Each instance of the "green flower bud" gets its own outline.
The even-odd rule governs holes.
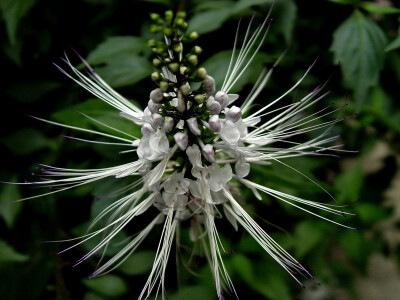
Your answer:
[[[176,18],[175,20],[175,24],[179,26],[183,26],[184,22],[185,24],[184,19],[180,18]]]
[[[159,85],[160,89],[163,93],[168,91],[169,86],[168,82],[163,81],[159,83]]]
[[[151,19],[156,21],[156,20],[160,19],[160,15],[156,13],[151,13],[150,16]]]
[[[200,35],[196,32],[191,32],[188,37],[193,40],[197,39],[199,36]]]
[[[204,95],[200,94],[199,94],[195,96],[194,99],[198,104],[200,104],[204,102],[205,100],[205,99]]]
[[[150,39],[147,44],[148,44],[149,47],[155,47],[157,42],[155,39]]]
[[[160,74],[157,72],[153,72],[151,75],[151,79],[156,82],[160,80]]]
[[[176,73],[177,72],[179,68],[179,64],[177,63],[170,63],[169,65],[168,63],[168,68],[172,73]]]
[[[169,10],[165,12],[165,18],[173,18],[173,14],[172,10]]]
[[[186,12],[182,11],[178,11],[180,12],[177,12],[177,18],[180,18],[185,19],[186,17]]]
[[[153,52],[161,55],[164,51],[164,48],[160,47],[154,47],[156,48],[152,48],[152,50]]]
[[[207,75],[207,73],[206,69],[202,67],[203,68],[199,68],[197,72],[197,76],[202,79],[205,79]]]
[[[180,66],[180,74],[183,75],[184,75],[188,68],[186,66],[182,66],[181,68]]]
[[[162,61],[160,59],[156,58],[155,57],[152,61],[152,62],[155,67],[159,67],[162,63]]]
[[[152,24],[150,27],[150,32],[153,33],[157,33],[161,31],[161,27],[158,25]]]
[[[202,53],[202,51],[203,51],[201,47],[197,46],[196,45],[193,49],[194,53],[197,54],[197,55]]]
[[[173,32],[171,28],[166,27],[164,28],[163,29],[163,34],[167,36],[168,37],[170,37],[171,36]]]
[[[184,96],[187,96],[190,92],[190,85],[186,83],[187,84],[183,84],[180,88],[180,90]]]
[[[178,53],[182,52],[183,48],[181,43],[177,44],[173,46],[173,50]]]
[[[197,55],[190,55],[188,58],[188,62],[192,65],[197,65],[198,61]]]

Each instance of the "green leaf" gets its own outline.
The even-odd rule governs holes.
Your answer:
[[[337,191],[336,196],[339,203],[344,203],[342,202],[350,203],[355,201],[359,199],[362,186],[364,181],[363,178],[362,165],[357,161],[354,165],[347,170],[341,173],[336,179],[334,185]]]
[[[266,297],[266,299],[277,300],[289,300],[293,298],[290,293],[290,286],[287,281],[288,275],[283,271],[279,265],[276,264],[272,265],[264,265],[264,271],[261,276],[257,277],[255,281],[251,287],[258,292]]]
[[[74,109],[87,115],[101,122],[134,136],[140,136],[140,127],[135,124],[131,121],[121,117],[116,109],[98,99],[88,99],[87,101],[78,104],[74,106]],[[98,123],[94,122],[71,109],[64,109],[53,114],[52,117],[57,121],[66,124],[79,127],[87,128],[94,127],[96,130],[129,139],[129,137],[104,126]]]
[[[17,252],[9,245],[4,241],[0,239],[0,264],[2,263],[6,263],[17,262],[19,263],[27,261],[30,257],[27,255],[21,254]]]
[[[18,186],[13,184],[9,184],[7,185],[3,185],[0,195],[0,203],[1,207],[0,212],[1,217],[3,218],[8,228],[12,228],[15,222],[16,218],[22,207],[22,202],[3,204],[5,203],[21,199],[21,194],[20,194]],[[13,177],[9,182],[14,182],[17,180]]]
[[[119,87],[133,84],[149,76],[153,70],[153,68],[147,57],[141,54],[146,48],[146,42],[144,38],[129,36],[118,36],[116,37],[110,37],[89,54],[87,61],[95,66],[96,72],[110,85],[114,87]]]
[[[127,293],[129,289],[126,283],[120,277],[113,275],[104,275],[104,276],[96,278],[81,281],[90,289],[102,295],[109,297],[119,297]]]
[[[386,52],[392,51],[397,49],[400,48],[400,33],[394,40],[389,43],[385,49]]]
[[[297,225],[295,232],[295,240],[294,244],[295,250],[295,257],[300,259],[310,252],[312,249],[316,248],[318,244],[324,237],[324,233],[320,227],[316,226],[315,221],[303,221]]]
[[[87,62],[94,65],[99,64],[106,63],[110,61],[110,59],[118,57],[120,55],[132,53],[136,54],[140,54],[147,47],[146,40],[140,37],[130,36],[116,36],[107,38],[104,42],[100,44],[89,54],[87,58]]]
[[[215,290],[208,286],[182,286],[178,291],[177,293],[170,295],[168,295],[168,299],[171,300],[188,300],[186,299],[195,300],[214,299],[215,297]]]
[[[149,61],[147,57],[140,56],[135,54],[128,54],[126,53],[110,58],[105,66],[95,68],[96,72],[112,87],[119,87],[131,85],[138,82],[143,79],[150,76],[151,72],[153,71],[153,67]]]
[[[269,0],[241,0],[235,5],[233,9],[232,14],[241,14],[246,9],[256,5],[262,7],[268,5],[268,7],[274,3],[276,3],[271,13],[271,15],[274,20],[273,25],[275,29],[282,33],[285,39],[286,43],[290,43],[292,39],[292,35],[295,23],[297,12],[297,8],[296,3],[292,0],[283,0],[279,1]]]
[[[235,272],[241,277],[243,281],[251,285],[254,280],[254,272],[252,266],[251,260],[250,260],[245,256],[240,254],[236,254],[232,257],[231,262],[232,266]]]
[[[27,81],[18,82],[14,84],[7,90],[8,94],[18,101],[22,103],[32,103],[37,101],[41,99],[42,97],[60,87],[62,85],[58,82],[51,81],[45,80],[34,80],[32,79]]]
[[[383,66],[384,58],[384,51],[387,41],[385,35],[378,25],[366,17],[360,11],[355,11],[334,33],[334,37],[331,49],[334,53],[334,62],[340,63],[344,78],[346,84],[354,90],[356,98],[359,108],[367,95],[368,89],[372,86],[376,85],[378,81],[380,72]]]
[[[189,23],[188,32],[196,31],[200,34],[208,33],[215,30],[221,27],[222,24],[228,19],[230,15],[232,10],[232,6],[225,6],[218,9],[202,12],[196,14],[189,20],[188,25]]]
[[[400,13],[400,9],[390,6],[379,5],[372,2],[361,2],[359,5],[365,10],[371,13],[382,14],[393,14]]]
[[[18,27],[21,20],[24,16],[26,16],[29,11],[35,4],[37,0],[0,0],[0,9],[6,24],[7,33],[9,40],[12,45],[16,44],[17,40],[16,38],[17,32]]]
[[[357,203],[354,207],[356,211],[358,218],[365,223],[374,224],[376,224],[381,221],[388,217],[389,215],[383,208],[376,204],[370,203],[366,203],[360,202],[362,203]]]
[[[354,262],[358,264],[359,267],[365,268],[371,249],[370,244],[369,246],[366,239],[365,239],[360,231],[346,230],[339,236],[339,240],[341,247],[344,251]]]
[[[130,275],[135,275],[144,274],[148,273],[151,269],[153,265],[155,256],[155,251],[149,251],[151,250],[147,251],[141,251],[135,252],[129,256],[126,260],[119,268],[119,270],[125,274]]]
[[[346,5],[355,4],[357,0],[329,0],[327,1],[339,4]]]
[[[27,155],[34,152],[46,147],[52,147],[53,144],[51,140],[47,139],[39,130],[31,128],[24,128],[12,133],[4,138],[3,142],[7,148],[8,148],[14,153],[18,155]]]

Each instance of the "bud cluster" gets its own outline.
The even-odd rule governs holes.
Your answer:
[[[158,39],[150,39],[148,44],[154,52],[153,65],[156,71],[151,74],[151,79],[159,86],[150,93],[147,108],[147,122],[143,126],[151,126],[155,132],[163,132],[167,137],[169,142],[175,143],[181,151],[185,151],[189,146],[196,144],[201,148],[205,164],[211,164],[215,162],[215,153],[212,143],[217,137],[226,121],[230,124],[237,122],[241,116],[241,110],[237,107],[227,108],[230,101],[230,95],[222,91],[216,91],[214,78],[207,74],[206,69],[202,67],[198,68],[198,56],[202,51],[201,47],[192,44],[199,37],[196,32],[187,33],[186,13],[180,12],[175,14],[171,11],[166,11],[164,18],[157,14],[151,14],[151,18],[154,22],[151,26],[151,32],[163,35]],[[222,113],[226,115],[225,119],[219,119]]]

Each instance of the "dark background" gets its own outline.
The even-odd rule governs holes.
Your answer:
[[[305,1],[283,0],[277,2],[273,11],[273,23],[264,46],[250,69],[234,89],[245,97],[264,65],[270,67],[283,51],[291,47],[257,102],[261,105],[288,90],[318,56],[317,64],[301,85],[286,101],[296,100],[330,78],[327,88],[332,93],[308,112],[310,114],[332,103],[337,107],[348,105],[333,116],[327,116],[324,120],[358,114],[336,125],[334,129],[348,149],[359,153],[338,153],[342,158],[318,157],[301,157],[284,161],[320,183],[334,194],[339,204],[350,204],[346,211],[357,213],[356,217],[334,220],[359,229],[352,231],[326,222],[267,198],[260,202],[243,190],[247,210],[279,243],[312,272],[320,284],[305,281],[306,289],[299,287],[244,231],[235,232],[221,220],[217,225],[227,246],[234,253],[223,256],[241,299],[396,299],[400,291],[399,257],[400,231],[400,137],[400,97],[399,10],[396,2],[343,0],[329,1]],[[70,1],[30,0],[0,0],[1,19],[0,64],[2,73],[1,88],[1,180],[14,182],[35,181],[36,163],[75,168],[92,168],[115,165],[136,159],[132,155],[118,156],[119,149],[63,139],[63,134],[86,138],[84,134],[36,121],[27,115],[32,115],[72,125],[97,128],[69,107],[74,107],[102,121],[126,128],[128,124],[120,120],[116,111],[104,105],[60,73],[51,63],[61,64],[64,51],[79,65],[73,49],[85,57],[105,79],[123,95],[144,107],[154,86],[149,77],[153,69],[149,61],[152,52],[146,48],[146,40],[153,37],[148,31],[150,11],[162,13],[167,9],[185,9],[192,20],[191,26],[202,34],[197,42],[204,50],[199,59],[220,84],[228,63],[238,20],[241,16],[244,25],[256,11],[256,23],[261,22],[273,1],[123,1],[101,0]],[[112,180],[45,197],[0,206],[0,294],[2,299],[136,299],[149,273],[159,236],[157,232],[118,270],[97,279],[85,279],[97,265],[95,259],[72,269],[73,263],[92,247],[88,245],[57,255],[68,243],[46,243],[42,242],[72,238],[82,234],[89,221],[105,205],[100,199],[119,183]],[[176,273],[175,259],[172,253],[168,274],[169,299],[212,299],[216,297],[210,271],[201,257],[192,267],[197,277],[180,265]],[[295,195],[322,202],[333,201],[314,185],[299,174],[278,164],[262,168],[253,168],[251,174],[265,185]],[[0,188],[0,202],[6,202],[38,194],[47,190],[3,184]],[[144,217],[137,222],[150,222]],[[245,35],[243,27],[239,40]],[[137,133],[139,128],[127,129]]]

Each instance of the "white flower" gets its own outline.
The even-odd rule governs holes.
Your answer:
[[[202,89],[194,90],[190,85],[191,76],[197,73],[189,73],[182,51],[177,54],[182,65],[163,66],[159,73],[163,79],[159,83],[160,87],[150,93],[148,107],[143,111],[112,89],[84,62],[89,70],[88,76],[80,72],[65,58],[72,75],[58,67],[65,74],[100,99],[116,108],[122,116],[141,126],[142,137],[137,138],[104,124],[106,126],[124,134],[125,138],[92,130],[46,121],[53,124],[109,138],[115,141],[105,143],[126,146],[129,152],[136,152],[138,159],[115,167],[78,170],[43,166],[43,174],[56,178],[40,182],[24,183],[29,184],[51,186],[59,189],[43,194],[48,195],[109,177],[134,176],[133,183],[119,192],[120,198],[102,211],[90,225],[90,229],[106,220],[106,225],[98,230],[92,230],[68,250],[97,236],[102,236],[101,242],[79,260],[78,264],[95,254],[101,253],[124,227],[136,217],[151,209],[159,211],[158,216],[128,241],[117,254],[97,269],[91,277],[111,271],[124,261],[125,257],[136,249],[156,225],[164,224],[153,267],[139,299],[145,299],[159,284],[164,297],[165,270],[176,229],[182,220],[191,218],[190,238],[194,241],[209,238],[203,245],[210,262],[218,297],[223,298],[221,278],[232,292],[236,293],[223,262],[222,246],[214,220],[221,210],[236,231],[240,226],[252,236],[268,254],[301,284],[295,276],[301,274],[313,278],[308,271],[274,241],[252,218],[240,204],[232,192],[230,183],[233,178],[254,193],[255,197],[261,200],[264,194],[336,224],[340,224],[319,215],[311,209],[318,209],[337,215],[348,214],[330,205],[304,199],[281,192],[247,179],[251,164],[263,165],[273,163],[281,164],[296,172],[301,173],[284,162],[285,158],[306,155],[321,155],[324,150],[338,150],[336,146],[327,146],[338,137],[328,137],[327,129],[311,140],[304,142],[293,141],[292,138],[311,131],[328,128],[340,120],[323,122],[318,115],[302,116],[306,109],[324,97],[319,95],[321,88],[317,88],[297,102],[277,109],[270,109],[298,86],[310,70],[305,73],[295,85],[275,100],[263,100],[264,105],[257,110],[250,112],[253,103],[270,78],[273,69],[262,73],[254,88],[240,106],[231,106],[240,96],[228,93],[251,63],[264,40],[269,27],[268,18],[246,39],[237,56],[233,55],[222,87],[216,92],[215,81],[202,67],[197,74],[202,80]],[[166,64],[174,58],[171,48],[166,57],[158,56]],[[165,37],[166,47],[172,47],[169,38]],[[328,196],[333,197],[307,176],[303,175],[324,190]],[[275,112],[272,117],[265,118],[271,111]],[[193,58],[188,62],[192,64],[198,60]],[[181,32],[172,25],[173,32]],[[179,79],[175,74],[181,71]],[[277,141],[280,145],[274,146]],[[34,196],[25,199],[40,197]]]

